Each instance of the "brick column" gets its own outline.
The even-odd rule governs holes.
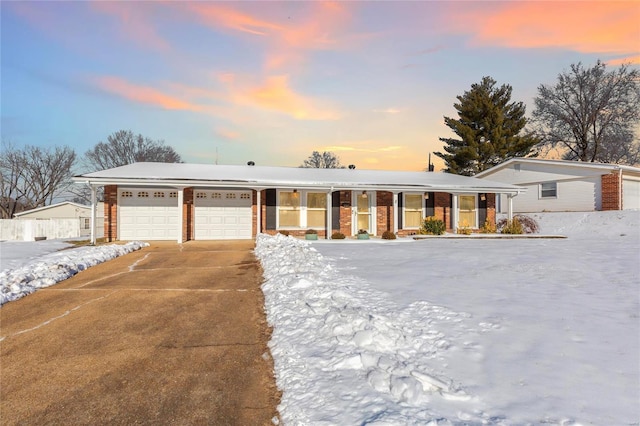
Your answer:
[[[193,188],[184,188],[183,193],[183,213],[182,236],[182,242],[193,240],[194,238],[194,214],[193,195],[194,193]]]
[[[104,237],[107,242],[111,242],[117,240],[117,192],[117,185],[105,185],[104,190]]]
[[[393,231],[393,220],[396,220],[393,216],[393,193],[384,191],[376,191],[376,227],[378,235],[382,235],[383,231]]]
[[[340,232],[347,236],[352,235],[352,219],[351,196],[351,191],[340,191]]]
[[[495,226],[496,222],[496,193],[487,193],[486,196],[487,209],[486,214],[486,219]],[[480,228],[484,225],[483,223],[482,224],[478,224]]]
[[[622,200],[620,199],[621,185],[621,175],[617,170],[606,175],[601,176],[602,203],[601,210],[622,210]]]
[[[434,203],[434,216],[441,220],[445,223],[446,229],[451,230],[451,206],[450,208],[451,200],[451,194],[447,193],[436,192],[434,195],[435,198]]]

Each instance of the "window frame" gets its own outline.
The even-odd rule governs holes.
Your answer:
[[[417,212],[417,209],[407,209],[407,196],[419,196],[421,200],[420,219],[420,224],[425,217],[426,213],[424,198],[424,193],[409,192],[407,193],[403,193],[402,216],[403,222],[402,220],[403,229],[412,230],[420,229],[420,225],[415,227],[411,227],[407,226],[407,210],[410,212]]]
[[[276,204],[277,208],[276,221],[276,230],[301,230],[306,229],[325,230],[327,226],[327,212],[326,201],[327,193],[319,190],[284,190],[278,189],[277,192]],[[280,223],[280,215],[281,211],[298,211],[298,226],[282,226]],[[323,211],[324,225],[322,226],[313,226],[309,227],[308,222],[308,211]],[[325,205],[321,208],[308,208],[308,194],[322,194],[325,198]],[[284,193],[295,193],[299,194],[299,204],[297,207],[283,206],[281,194]]]
[[[556,181],[552,181],[548,182],[541,182],[539,185],[539,199],[557,199],[558,197],[558,186]],[[553,189],[544,189],[544,185],[553,185]],[[553,195],[544,195],[545,192],[550,192],[548,191],[553,191]]]
[[[474,219],[475,225],[469,224],[469,228],[474,229],[478,229],[481,225],[477,222],[479,222],[479,209],[480,211],[479,202],[479,194],[475,193],[465,193],[456,195],[458,199],[457,202],[457,213],[456,211],[457,219],[457,228],[462,228],[461,217],[461,211],[462,211],[461,207],[462,203],[461,201],[461,197],[474,197],[474,209],[470,211],[474,213]],[[469,210],[465,210],[466,213]]]

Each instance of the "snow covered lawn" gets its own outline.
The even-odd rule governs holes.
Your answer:
[[[76,274],[90,267],[149,245],[143,242],[130,242],[123,245],[114,244],[97,246],[88,246],[64,250],[69,244],[59,240],[33,242],[0,242],[0,255],[3,267],[8,266],[0,271],[0,305],[21,298],[41,288],[51,286]]]
[[[569,239],[496,240],[348,241],[308,243],[294,238],[259,236],[256,252],[264,267],[267,317],[274,328],[271,344],[278,386],[283,390],[280,412],[285,425],[316,424],[434,424],[574,424],[621,425],[638,424],[640,417],[640,301],[640,211],[623,212],[536,214],[544,234],[566,234]]]

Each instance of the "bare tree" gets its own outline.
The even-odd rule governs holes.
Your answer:
[[[346,168],[341,165],[338,156],[332,152],[325,151],[321,153],[318,151],[313,151],[311,155],[306,159],[300,167],[303,168]]]
[[[634,132],[634,128],[640,120],[640,72],[623,65],[608,73],[605,64],[599,61],[592,68],[584,68],[581,63],[571,65],[570,71],[559,74],[557,83],[553,86],[540,85],[535,102],[536,108],[533,114],[537,129],[542,141],[540,148],[563,148],[565,159],[589,162],[616,162],[626,164],[636,164],[640,156],[640,144]]]
[[[44,148],[29,146],[19,149],[3,141],[0,163],[0,213],[3,218],[11,218],[19,210],[41,207],[50,204],[68,188],[70,184],[71,171],[75,163],[76,155],[72,149],[66,146],[62,147]]]
[[[143,161],[154,162],[177,163],[183,162],[180,156],[172,147],[167,145],[161,140],[154,140],[144,137],[140,134],[136,135],[131,131],[120,130],[107,137],[107,142],[100,142],[92,149],[86,152],[84,157],[85,167],[91,171],[98,171]]]

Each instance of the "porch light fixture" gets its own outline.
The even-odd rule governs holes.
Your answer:
[[[297,189],[293,189],[293,193],[297,193],[298,192]]]
[[[362,196],[363,198],[367,198],[367,191],[365,190],[362,191]]]
[[[486,195],[485,194],[481,194],[480,196],[480,200],[483,201],[487,200],[486,199]]]
[[[427,200],[429,199],[429,194],[430,193],[426,192],[424,194],[424,199]]]

